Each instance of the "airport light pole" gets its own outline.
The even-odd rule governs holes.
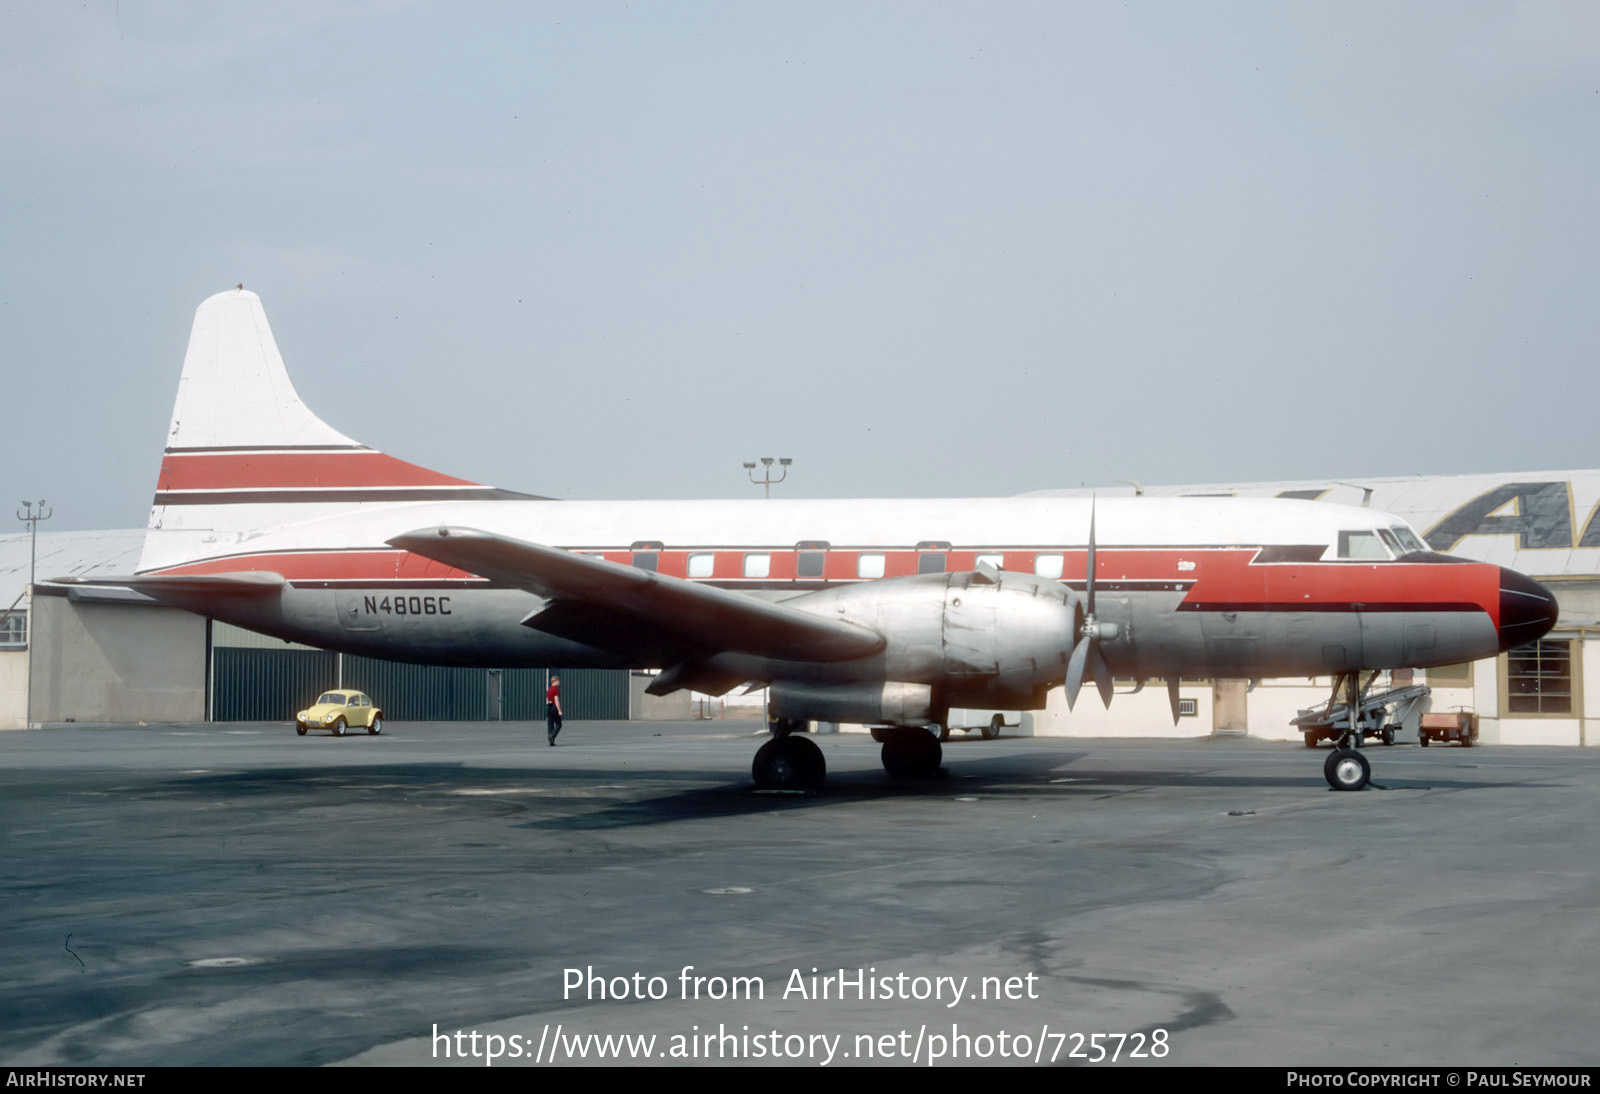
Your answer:
[[[48,520],[53,514],[53,509],[46,511],[46,499],[40,499],[37,503],[38,508],[36,512],[32,501],[24,500],[20,503],[24,508],[16,513],[18,519],[30,526],[30,571],[29,588],[31,592],[35,577],[37,525],[40,521]]]
[[[751,482],[764,487],[764,497],[770,499],[770,485],[783,482],[786,478],[788,469],[792,463],[792,458],[780,458],[776,460],[782,469],[780,475],[777,479],[771,478],[771,470],[775,460],[770,457],[762,457],[759,462],[764,466],[763,479],[757,480],[754,476],[755,462],[747,461],[743,463]]]

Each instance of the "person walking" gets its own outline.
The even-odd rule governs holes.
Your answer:
[[[560,680],[559,676],[553,676],[546,692],[546,710],[547,732],[549,745],[554,747],[559,733],[563,724],[563,718],[560,697]]]

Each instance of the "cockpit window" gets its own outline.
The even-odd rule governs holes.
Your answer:
[[[1392,553],[1396,556],[1406,553],[1402,547],[1394,532],[1389,529],[1379,529],[1378,532],[1383,541],[1389,548]]]
[[[1391,530],[1398,541],[1402,549],[1400,553],[1405,554],[1416,552],[1424,552],[1428,550],[1427,546],[1421,541],[1411,529],[1404,526],[1396,526]]]
[[[1339,531],[1339,557],[1343,559],[1367,559],[1386,560],[1391,557],[1376,532],[1364,531]]]

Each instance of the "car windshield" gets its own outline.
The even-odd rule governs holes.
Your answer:
[[[318,698],[318,704],[345,705],[345,698],[342,693],[329,693],[325,693]]]

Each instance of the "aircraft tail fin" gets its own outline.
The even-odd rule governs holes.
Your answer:
[[[434,500],[472,500],[527,497],[411,465],[362,444],[328,425],[303,402],[291,382],[258,295],[240,287],[208,297],[196,310],[139,567],[142,574],[241,553],[240,542],[258,531],[333,516],[362,506]]]

